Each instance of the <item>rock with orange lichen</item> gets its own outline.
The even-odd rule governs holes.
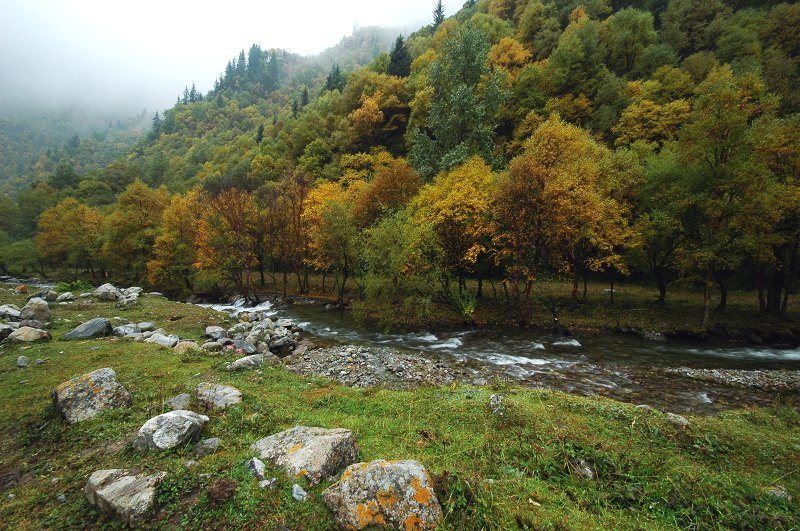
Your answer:
[[[434,529],[443,517],[441,507],[435,495],[430,477],[421,463],[412,460],[394,461],[378,460],[368,463],[358,463],[348,467],[339,481],[323,492],[323,501],[334,514],[338,526],[342,529],[365,529],[378,526],[391,529],[412,530]]]
[[[290,477],[297,478],[305,476],[312,485],[326,479],[334,478],[342,468],[354,462],[358,455],[358,446],[352,431],[344,429],[327,429],[316,427],[295,426],[295,427],[262,439],[251,445],[251,449],[258,452],[260,457],[285,470]]]
[[[102,368],[60,384],[53,392],[54,405],[57,412],[70,424],[76,423],[93,417],[107,409],[129,407],[132,403],[130,394],[118,381],[115,371],[110,368]]]

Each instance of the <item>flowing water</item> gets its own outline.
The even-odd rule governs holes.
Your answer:
[[[204,305],[234,315],[241,311],[259,312],[267,316],[291,319],[320,344],[350,344],[362,346],[389,346],[457,367],[466,374],[498,376],[521,385],[552,388],[583,395],[597,394],[632,403],[644,403],[668,410],[708,414],[735,407],[773,403],[777,393],[752,388],[727,386],[722,383],[702,381],[669,372],[673,368],[760,370],[779,369],[800,370],[800,349],[784,349],[735,345],[707,345],[677,341],[650,341],[634,336],[609,333],[577,334],[571,337],[556,336],[535,330],[510,327],[497,327],[441,332],[422,331],[402,334],[387,334],[355,321],[348,312],[325,309],[324,305],[312,300],[300,300],[292,305],[273,308],[269,302],[250,308],[241,300],[232,305]],[[782,399],[794,404],[800,404],[798,393],[785,393]]]

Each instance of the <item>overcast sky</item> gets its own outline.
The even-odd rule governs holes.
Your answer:
[[[418,27],[431,21],[435,0],[355,0],[257,1],[229,0],[211,3],[193,0],[0,0],[0,111],[42,102],[55,107],[68,104],[105,109],[114,108],[133,113],[145,107],[149,110],[171,106],[185,85],[195,82],[199,90],[209,90],[230,59],[255,42],[265,49],[276,47],[305,55],[312,55],[338,43],[342,38],[351,34],[354,26]],[[447,16],[452,15],[460,8],[464,0],[443,0]]]

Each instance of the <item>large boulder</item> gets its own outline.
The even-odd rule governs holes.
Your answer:
[[[32,319],[47,323],[50,319],[50,311],[48,303],[45,300],[35,296],[34,298],[30,299],[22,309],[20,313],[20,320]]]
[[[256,354],[257,350],[256,346],[243,340],[233,340],[232,345],[235,350],[240,351],[245,354],[249,355]]]
[[[287,335],[277,336],[271,338],[269,342],[269,350],[278,357],[286,357],[290,355],[296,347],[296,343],[293,338]]]
[[[175,345],[173,349],[177,354],[183,354],[192,351],[200,351],[200,347],[196,342],[190,341],[181,341]]]
[[[115,371],[110,368],[102,368],[60,384],[53,392],[54,405],[57,412],[70,424],[76,423],[93,417],[105,410],[130,406],[132,402],[130,394],[118,381]]]
[[[358,455],[358,446],[352,431],[345,429],[326,429],[318,427],[295,426],[295,427],[262,439],[251,445],[251,449],[258,452],[260,457],[285,470],[288,476],[295,478],[306,476],[313,485],[323,480],[334,478],[342,468],[354,462]]]
[[[133,445],[139,450],[151,449],[164,450],[181,446],[198,438],[204,425],[209,421],[209,417],[186,410],[174,410],[149,419],[140,429]]]
[[[246,356],[238,359],[228,365],[228,370],[233,371],[239,371],[255,368],[266,362],[273,364],[279,363],[278,358],[273,355],[253,354],[255,355]]]
[[[14,330],[15,329],[11,326],[6,324],[0,323],[0,341],[1,341],[7,338]]]
[[[67,340],[84,339],[95,337],[102,337],[110,335],[113,329],[110,320],[103,318],[95,318],[83,323],[66,334],[63,339]]]
[[[122,292],[111,284],[107,283],[100,286],[94,290],[93,295],[99,300],[105,300],[114,301],[122,298]]]
[[[241,391],[233,387],[219,384],[214,384],[206,382],[201,382],[196,388],[195,393],[198,400],[208,406],[224,409],[232,405],[239,404],[242,400]]]
[[[45,330],[24,326],[22,326],[9,334],[8,339],[21,342],[33,342],[43,340],[51,340],[51,334]]]
[[[97,507],[100,511],[110,514],[134,527],[142,523],[143,519],[152,513],[156,504],[156,486],[167,475],[163,471],[150,475],[140,474],[133,470],[115,469],[97,471],[92,474],[84,488],[84,492],[89,502]]]
[[[434,529],[443,517],[442,509],[435,495],[430,477],[421,463],[412,460],[396,461],[377,460],[369,463],[360,463],[349,466],[345,471],[339,481],[324,491],[322,495],[323,501],[334,514],[338,526],[342,529],[364,529],[376,527],[394,529],[410,529],[419,530]]]
[[[71,292],[65,292],[61,294],[56,298],[56,302],[66,302],[74,300],[75,298],[74,294]]]

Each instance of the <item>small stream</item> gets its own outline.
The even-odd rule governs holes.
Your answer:
[[[556,389],[582,395],[601,395],[631,403],[644,403],[670,411],[710,414],[732,408],[773,403],[777,393],[748,387],[734,387],[721,383],[704,381],[669,372],[673,368],[757,370],[800,369],[800,349],[782,349],[733,345],[706,345],[677,341],[650,341],[634,336],[610,333],[577,334],[571,337],[561,337],[529,329],[498,327],[433,333],[428,331],[402,334],[386,334],[355,321],[348,312],[326,310],[324,304],[311,300],[298,300],[295,304],[274,309],[269,302],[248,309],[242,300],[232,305],[201,305],[235,315],[241,311],[257,312],[267,316],[292,319],[321,346],[340,344],[389,347],[444,363],[465,375],[465,380],[483,384],[489,378],[501,378],[520,385]],[[800,404],[800,394],[791,392],[780,398],[794,405]]]

